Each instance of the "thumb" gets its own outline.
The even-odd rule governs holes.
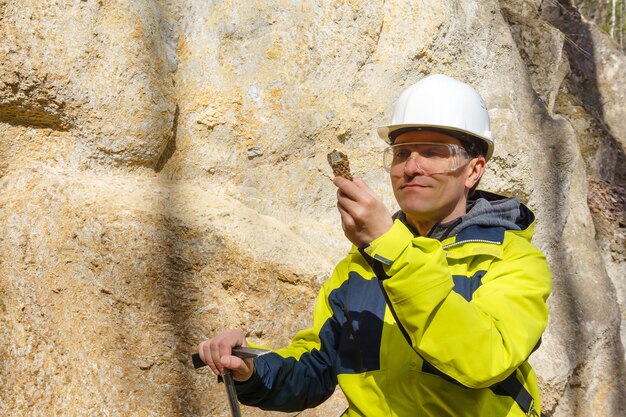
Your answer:
[[[221,364],[226,368],[231,370],[235,379],[239,381],[245,381],[251,376],[253,367],[252,363],[249,363],[238,357],[230,355],[224,355],[220,360]]]
[[[239,367],[240,367],[245,364],[244,363],[242,359],[235,356],[229,355],[225,355],[220,358],[220,360],[221,364],[226,368],[231,369],[229,370],[237,371]]]

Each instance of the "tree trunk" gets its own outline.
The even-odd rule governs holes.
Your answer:
[[[615,38],[615,32],[616,14],[616,10],[617,0],[611,0],[611,24],[610,35],[614,40]]]

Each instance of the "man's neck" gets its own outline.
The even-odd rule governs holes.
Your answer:
[[[407,220],[409,224],[419,232],[420,236],[427,236],[431,230],[437,222],[431,221],[413,221],[409,218],[407,216]]]
[[[449,222],[466,214],[466,202],[464,201],[458,205],[451,212],[444,216],[438,216],[441,218],[431,218],[415,216],[412,216],[405,213],[407,222],[419,232],[420,236],[428,236],[432,229],[436,224]]]

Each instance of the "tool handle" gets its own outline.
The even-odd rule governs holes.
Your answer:
[[[233,378],[231,370],[224,373],[223,378],[228,398],[229,402],[229,405],[232,417],[241,417],[241,414]]]
[[[261,356],[272,351],[269,350],[256,348],[244,347],[234,347],[232,350],[232,355],[243,359],[248,358],[252,358],[256,357]],[[198,353],[194,353],[196,354],[192,354],[192,360],[194,368],[197,369],[206,366],[206,363],[203,362]]]
[[[204,362],[203,362],[198,353],[194,353],[196,354],[192,354],[192,362],[195,369],[198,369],[208,365]]]

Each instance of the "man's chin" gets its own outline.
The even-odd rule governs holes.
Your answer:
[[[401,210],[403,211],[408,218],[417,220],[422,221],[429,219],[431,216],[428,215],[432,213],[432,207],[422,202],[421,204],[408,204],[400,205]]]

